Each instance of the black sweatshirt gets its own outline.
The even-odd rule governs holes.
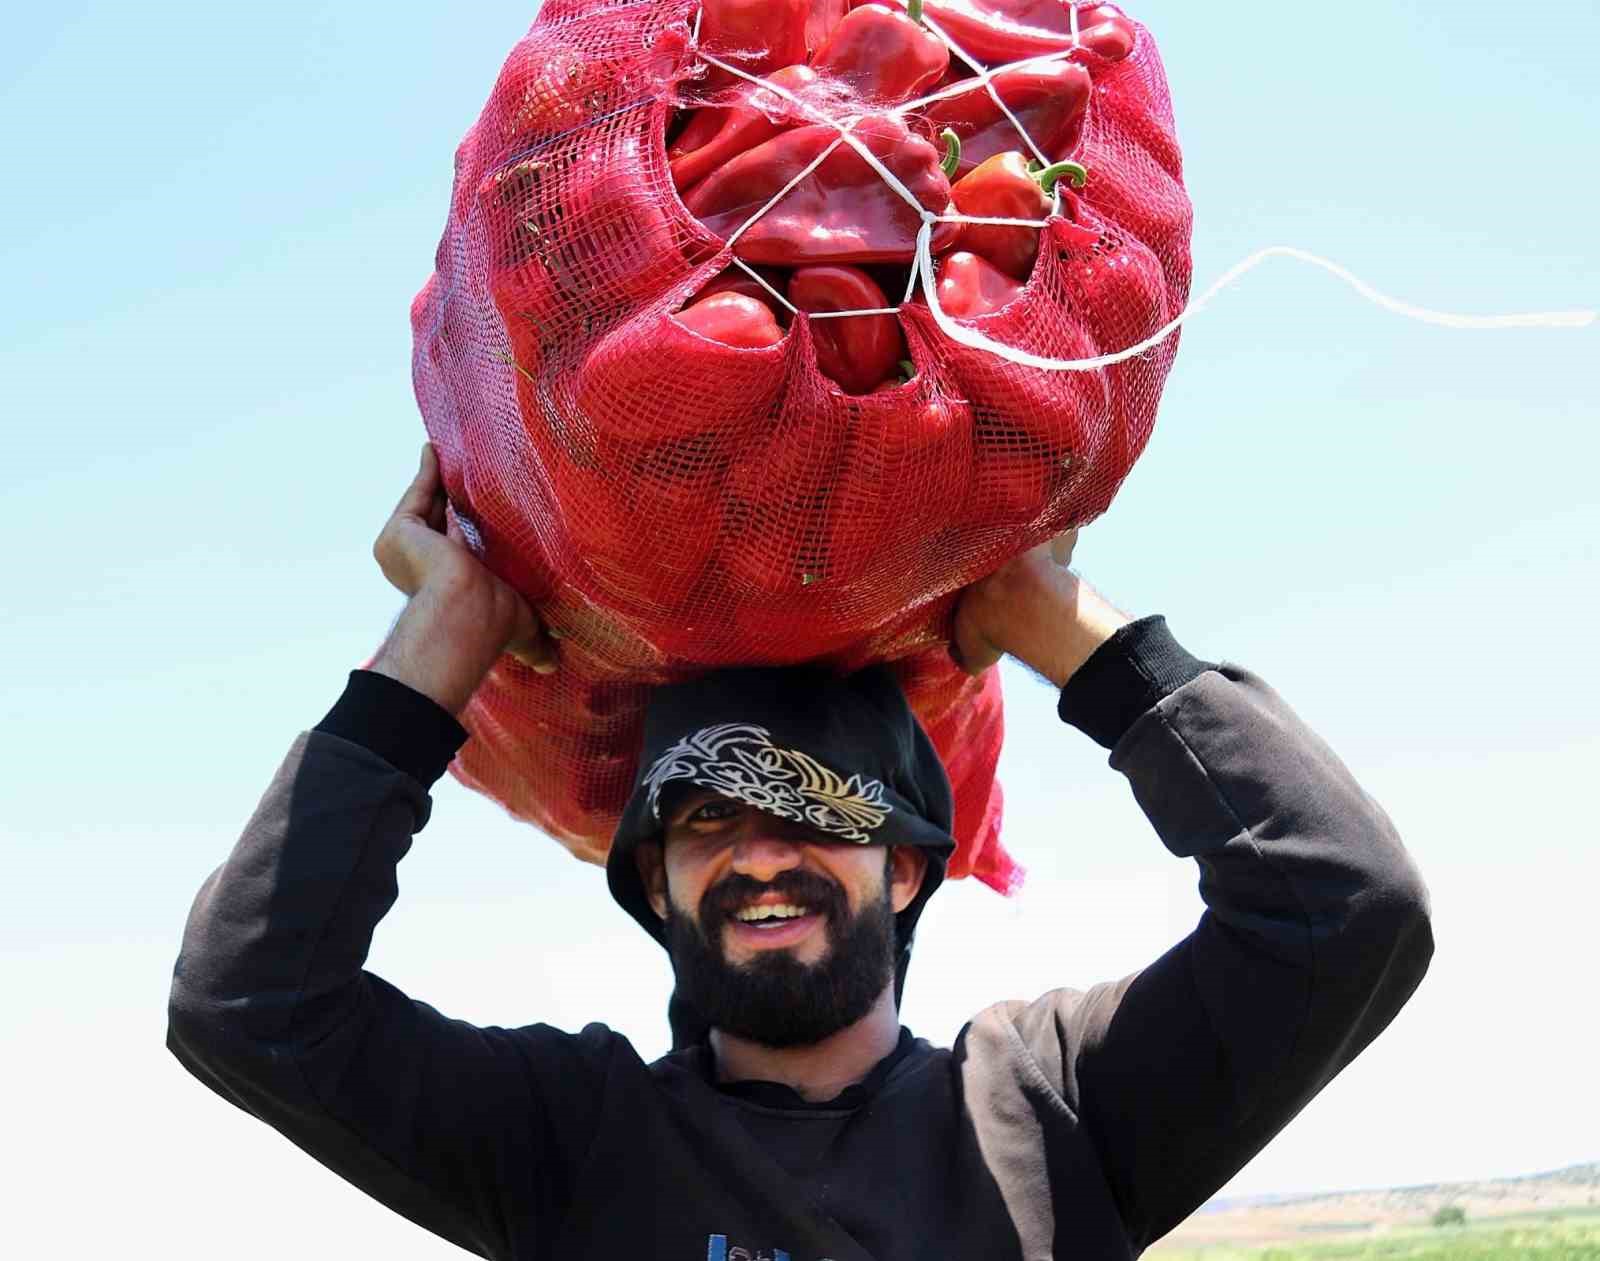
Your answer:
[[[1243,668],[1195,662],[1153,617],[1121,630],[1063,690],[1061,716],[1102,741],[1168,850],[1198,862],[1206,911],[1196,931],[1142,971],[1120,981],[997,1004],[976,1015],[947,1050],[905,1035],[867,1079],[826,1105],[807,1105],[775,1083],[718,1084],[704,1046],[645,1064],[624,1037],[597,1023],[575,1035],[544,1026],[481,1028],[447,1018],[363,970],[372,932],[396,899],[396,866],[429,816],[428,789],[463,736],[448,714],[396,683],[361,673],[321,728],[299,737],[227,862],[203,885],[190,917],[172,988],[168,1045],[190,1072],[398,1213],[473,1252],[497,1258],[825,1261],[1132,1257],[1206,1201],[1386,1026],[1420,981],[1432,952],[1424,888],[1384,812],[1269,687]]]

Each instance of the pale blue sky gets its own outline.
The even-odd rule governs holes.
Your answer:
[[[161,1048],[167,975],[192,892],[225,852],[294,733],[317,720],[398,608],[369,559],[370,541],[412,470],[423,431],[410,393],[408,301],[426,277],[448,199],[451,156],[534,6],[485,0],[469,7],[283,4],[267,10],[63,3],[13,12],[0,53],[0,129],[11,191],[0,203],[0,378],[9,458],[0,473],[11,530],[0,646],[9,662],[0,899],[12,1208],[0,1230],[44,1256],[89,1255],[158,1240],[168,1258],[451,1254],[190,1081]],[[1130,612],[1163,612],[1194,652],[1248,664],[1289,697],[1392,813],[1432,885],[1440,949],[1433,975],[1393,1029],[1234,1182],[1233,1192],[1329,1188],[1522,1172],[1600,1156],[1600,1109],[1593,1083],[1596,706],[1597,332],[1460,333],[1412,325],[1365,305],[1324,275],[1282,262],[1252,276],[1189,329],[1152,445],[1109,515],[1083,535],[1079,568]],[[1521,16],[1503,4],[1327,6],[1151,0],[1134,10],[1159,36],[1172,80],[1197,212],[1197,277],[1203,284],[1257,246],[1287,242],[1336,258],[1393,295],[1480,314],[1600,303],[1593,58],[1600,18],[1591,0],[1553,0]],[[942,891],[926,917],[904,1017],[917,1032],[944,1042],[987,1001],[1119,976],[1156,956],[1198,916],[1193,868],[1166,857],[1097,747],[1055,723],[1048,691],[1009,673],[1008,842],[1034,875],[1011,904],[978,887]],[[448,781],[402,876],[403,901],[381,932],[371,966],[446,1012],[487,1022],[613,1023],[650,1055],[664,1047],[665,960],[607,900],[600,874]]]

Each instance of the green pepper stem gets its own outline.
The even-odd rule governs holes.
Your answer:
[[[1083,188],[1089,175],[1086,167],[1076,162],[1070,161],[1062,161],[1030,172],[1046,194],[1053,193],[1058,180],[1065,177],[1073,188]]]
[[[960,137],[951,128],[944,128],[939,135],[945,146],[945,154],[940,166],[949,178],[954,179],[960,167],[962,148]]]
[[[921,24],[923,17],[924,4],[923,0],[907,0],[906,11],[909,18],[914,22]]]
[[[898,366],[901,377],[902,383],[910,382],[916,376],[916,370],[913,361],[908,359],[899,361]]]

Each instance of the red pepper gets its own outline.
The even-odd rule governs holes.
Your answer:
[[[868,3],[847,13],[817,51],[812,64],[816,70],[851,87],[858,95],[875,104],[893,104],[913,99],[937,82],[946,72],[950,61],[948,47],[931,31],[902,12],[879,3]]]
[[[777,302],[772,293],[742,268],[734,267],[721,272],[698,291],[694,298],[696,302],[719,293],[728,292],[742,294],[767,305],[772,310],[780,325],[787,327],[790,321],[789,309]],[[771,269],[760,268],[763,277],[779,294],[785,290],[785,279],[781,274]]]
[[[1151,250],[1135,240],[1108,241],[1063,260],[1063,272],[1073,304],[1102,354],[1116,354],[1154,334],[1167,320],[1167,279],[1160,263]]]
[[[742,293],[723,291],[698,300],[673,317],[677,322],[711,340],[730,346],[744,348],[759,348],[777,345],[784,335],[770,307],[764,302]]]
[[[1133,24],[1112,5],[1100,4],[1078,11],[1079,39],[1082,46],[1110,61],[1121,61],[1131,54],[1135,41]]]
[[[1044,156],[1054,163],[1069,156],[1078,143],[1092,89],[1090,73],[1081,65],[1067,61],[1008,71],[994,77],[991,84]],[[1023,146],[1016,127],[988,92],[980,87],[961,96],[945,98],[931,104],[923,113],[935,129],[953,129],[962,145],[957,175],[963,175],[990,157]]]
[[[965,401],[947,396],[925,381],[906,384],[888,382],[857,402],[830,496],[827,551],[834,556],[863,556],[874,594],[885,608],[906,609],[927,601],[926,574],[932,570],[947,574],[952,555],[948,530],[954,508],[964,501],[972,474],[973,417]],[[886,494],[885,487],[916,486],[919,492],[911,497]]]
[[[989,65],[1003,64],[1073,48],[1072,22],[1067,3],[1062,0],[926,0],[925,10],[961,49]],[[1120,60],[1132,51],[1135,30],[1130,22],[1110,5],[1094,5],[1078,10],[1079,45],[1108,60]]]
[[[679,315],[647,314],[618,325],[591,347],[575,374],[579,384],[574,400],[561,393],[548,406],[537,396],[526,415],[540,415],[590,433],[590,448],[612,440],[653,444],[681,440],[737,443],[770,424],[769,412],[782,387],[789,344],[732,348],[690,328]],[[730,298],[759,307],[751,298],[723,294],[709,300],[718,303]],[[754,325],[762,315],[744,309]],[[576,458],[593,458],[586,448]]]
[[[724,510],[726,527],[716,563],[731,596],[732,616],[740,631],[762,630],[761,644],[767,648],[795,634],[794,620],[816,605],[819,592],[858,573],[869,557],[834,554],[827,543],[828,515],[843,472],[849,426],[841,423],[818,424],[815,413],[797,419],[791,406],[782,421],[755,431],[728,473]],[[818,390],[820,409],[854,409],[858,404]],[[822,627],[810,622],[807,633]]]
[[[920,213],[900,198],[850,144],[844,142],[736,240],[733,253],[747,261],[794,265],[816,262],[910,262],[921,225]],[[684,204],[712,232],[726,240],[840,137],[836,127],[820,124],[792,129],[732,159],[689,192]],[[950,188],[938,150],[892,115],[868,115],[853,132],[909,190],[923,208],[941,215],[949,206]],[[959,225],[941,223],[934,226],[932,248],[940,252],[954,243]]]
[[[705,107],[696,111],[681,134],[670,145],[667,152],[674,185],[681,194],[732,157],[770,139],[783,129],[783,120],[792,113],[792,104],[776,93],[765,92],[750,83],[743,85],[738,103],[723,107]],[[791,65],[768,76],[769,81],[795,94],[818,81],[818,74],[805,65]]]
[[[1023,154],[1010,151],[988,159],[955,185],[951,193],[957,210],[971,216],[1044,220],[1052,213],[1054,203],[1049,192],[1057,179],[1064,175],[1081,185],[1087,174],[1082,167],[1066,161],[1038,171],[1031,170]],[[1037,256],[1039,229],[1022,226],[966,224],[962,225],[961,244],[1018,280],[1027,280]]]
[[[699,34],[700,45],[708,52],[753,75],[763,75],[806,60],[806,25],[810,10],[810,0],[703,0]],[[713,89],[744,81],[715,67],[710,67],[706,86]]]
[[[834,28],[852,6],[851,0],[812,0],[806,28],[807,47],[813,52],[823,44]]]
[[[1081,312],[1084,326],[1095,342],[1095,353],[1115,355],[1145,340],[1163,327],[1182,305],[1182,295],[1171,290],[1159,259],[1144,245],[1128,239],[1118,242],[1108,241],[1087,252],[1074,251],[1063,263],[1062,273],[1072,307]],[[1162,385],[1176,354],[1179,340],[1177,331],[1158,346],[1104,370],[1110,421],[1100,435],[1101,451],[1088,450],[1090,462],[1116,468],[1131,468],[1152,432]],[[1118,485],[1100,480],[1088,483],[1078,500],[1086,519],[1107,509]]]
[[[904,341],[897,319],[889,314],[809,321],[811,336],[816,352],[818,370],[850,394],[866,394],[890,376],[906,353]],[[802,267],[791,276],[787,298],[805,313],[880,309],[890,305],[882,289],[871,277],[856,267],[837,265]]]
[[[586,597],[629,618],[680,608],[688,603],[711,559],[722,522],[722,469],[713,461],[692,459],[693,449],[676,443],[602,442],[603,461],[590,468],[559,457],[544,467],[563,509],[560,519],[569,547],[581,565],[578,585]],[[573,572],[570,561],[561,565],[565,575]]]
[[[1024,285],[976,254],[966,251],[957,251],[946,256],[940,262],[937,283],[937,296],[941,309],[955,318],[971,318],[997,310],[1011,302],[1022,293]]]
[[[527,159],[484,178],[477,191],[487,239],[495,245],[495,267],[520,270],[516,285],[527,293],[527,309],[542,312],[541,336],[580,326],[594,309],[629,305],[660,295],[682,271],[685,259],[680,236],[649,184],[623,174],[649,164],[642,141],[636,136],[615,132],[590,148],[568,148],[555,157]]]
[[[491,105],[499,107],[507,138],[515,137],[527,143],[562,133],[583,123],[609,86],[614,74],[577,49],[562,46],[550,40],[538,58],[511,58],[507,63],[491,97]]]
[[[477,194],[481,213],[492,226],[488,236],[495,245],[494,267],[498,270],[513,269],[539,257],[541,244],[540,236],[528,226],[525,217],[528,208],[540,197],[548,194],[548,182],[554,179],[553,164],[543,159],[529,158],[491,172],[481,182]]]

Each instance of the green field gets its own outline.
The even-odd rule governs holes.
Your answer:
[[[1428,1261],[1600,1261],[1600,1213],[1584,1211],[1487,1220],[1458,1227],[1424,1228],[1393,1232],[1377,1238],[1337,1242],[1323,1241],[1245,1249],[1222,1247],[1157,1249],[1149,1255],[1156,1261]]]

